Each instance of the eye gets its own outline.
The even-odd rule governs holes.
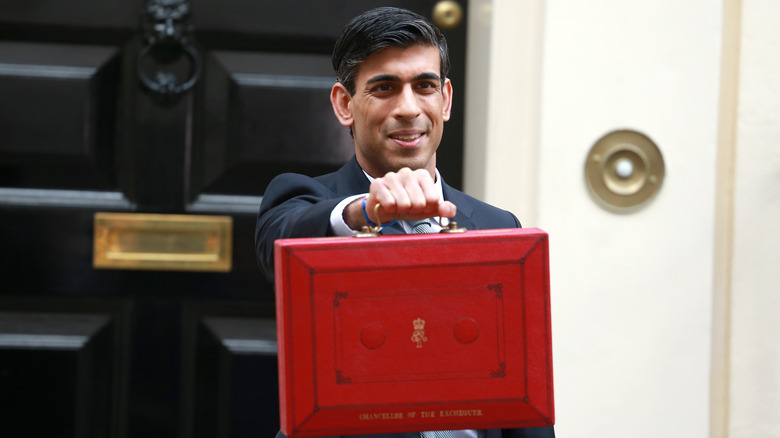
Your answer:
[[[372,91],[377,92],[387,92],[392,90],[393,88],[391,84],[387,83],[380,83],[373,87]]]
[[[437,91],[439,87],[439,86],[438,82],[432,81],[424,81],[417,84],[417,88],[420,89],[427,91]]]

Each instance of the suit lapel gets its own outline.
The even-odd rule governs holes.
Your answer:
[[[456,205],[457,209],[456,216],[451,220],[457,222],[458,226],[471,230],[476,229],[471,218],[473,212],[471,204],[464,198],[460,192],[447,185],[443,180],[442,185],[444,199],[449,201]]]
[[[343,166],[337,171],[337,180],[336,191],[339,196],[346,196],[369,192],[370,183],[357,162],[356,158],[354,155],[352,159]]]

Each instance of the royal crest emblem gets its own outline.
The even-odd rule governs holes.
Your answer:
[[[418,348],[422,348],[423,342],[427,342],[427,338],[425,335],[425,322],[426,321],[419,317],[413,321],[413,325],[414,329],[413,333],[411,337],[411,341],[416,343]]]

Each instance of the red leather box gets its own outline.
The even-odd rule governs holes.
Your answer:
[[[276,297],[278,334],[281,428],[287,436],[297,437],[440,430],[549,426],[554,423],[553,383],[547,233],[537,229],[508,229],[446,234],[278,240],[275,247]]]

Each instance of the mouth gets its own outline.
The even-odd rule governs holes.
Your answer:
[[[391,138],[396,139],[402,141],[412,141],[422,136],[422,133],[414,133],[416,134],[400,135],[391,135]]]
[[[419,144],[421,140],[424,135],[423,133],[418,132],[416,133],[405,133],[391,134],[389,137],[398,144],[404,147],[415,147]]]

